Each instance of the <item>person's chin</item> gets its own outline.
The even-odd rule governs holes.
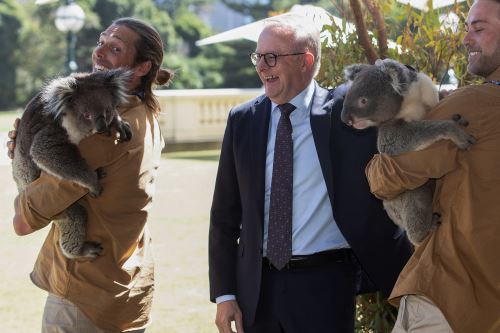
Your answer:
[[[277,90],[272,87],[269,87],[267,84],[265,87],[265,93],[269,98],[273,100],[274,98],[278,96]]]
[[[469,63],[467,69],[470,74],[481,76],[482,74],[481,66],[479,66],[477,62],[472,62],[474,63]]]

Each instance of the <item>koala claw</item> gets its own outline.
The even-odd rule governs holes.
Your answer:
[[[107,174],[103,167],[100,167],[95,170],[95,171],[97,175],[98,180],[99,179],[102,179],[106,177],[107,175]]]
[[[468,141],[471,145],[476,143],[478,141],[471,135],[469,135],[467,141],[468,139]]]
[[[461,150],[468,150],[472,145],[476,143],[477,140],[471,135],[467,134],[460,140],[460,142],[456,144]]]
[[[434,212],[432,215],[432,224],[435,225],[440,225],[441,223],[441,214]]]
[[[99,185],[92,189],[89,189],[89,195],[93,198],[95,198],[101,195],[103,190],[103,187],[99,184],[97,184]]]
[[[452,117],[453,121],[455,121],[458,125],[463,126],[465,127],[469,125],[469,122],[459,114],[454,114]]]
[[[126,121],[122,121],[117,123],[117,132],[119,136],[118,141],[121,142],[129,141],[132,137],[132,132],[129,123],[125,122]]]
[[[103,249],[103,248],[99,243],[87,241],[83,244],[81,251],[81,257],[86,258],[93,259],[97,257]]]

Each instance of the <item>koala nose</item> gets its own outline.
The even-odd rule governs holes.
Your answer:
[[[96,129],[97,132],[100,133],[106,132],[108,130],[107,125],[105,121],[104,116],[100,116],[98,117],[97,117],[95,125]]]
[[[341,113],[341,121],[348,125],[348,126],[352,126],[353,122],[353,120],[352,118],[344,108]]]

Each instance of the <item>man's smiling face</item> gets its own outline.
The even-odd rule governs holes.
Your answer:
[[[101,33],[99,40],[96,47],[93,52],[92,56],[93,70],[107,70],[122,67],[131,67],[135,64],[136,50],[134,44],[138,37],[136,33],[125,26],[121,25],[112,25]]]
[[[500,65],[500,3],[488,0],[478,0],[471,8],[468,15],[466,23],[467,33],[464,38],[463,42],[467,49],[468,53],[468,70],[470,73],[486,77],[495,71]]]
[[[278,104],[282,104],[288,102],[306,88],[312,78],[312,74],[305,73],[313,67],[304,65],[304,55],[292,55],[294,56],[277,57],[275,66],[271,67],[267,65],[263,56],[259,59],[255,67],[258,74],[264,86],[266,95],[274,102]],[[292,33],[281,28],[271,25],[264,29],[259,38],[257,45],[256,52],[262,54],[271,53],[278,54],[287,54],[305,52],[294,42]]]

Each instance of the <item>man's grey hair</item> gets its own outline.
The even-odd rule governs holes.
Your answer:
[[[290,52],[302,52],[306,51],[310,52],[314,55],[313,72],[313,77],[317,75],[320,69],[321,57],[321,47],[320,32],[312,21],[300,15],[294,14],[286,14],[279,17],[271,17],[265,21],[265,26],[266,28],[270,26],[286,31],[291,32],[294,40],[289,41],[301,49],[295,50],[290,50]]]

